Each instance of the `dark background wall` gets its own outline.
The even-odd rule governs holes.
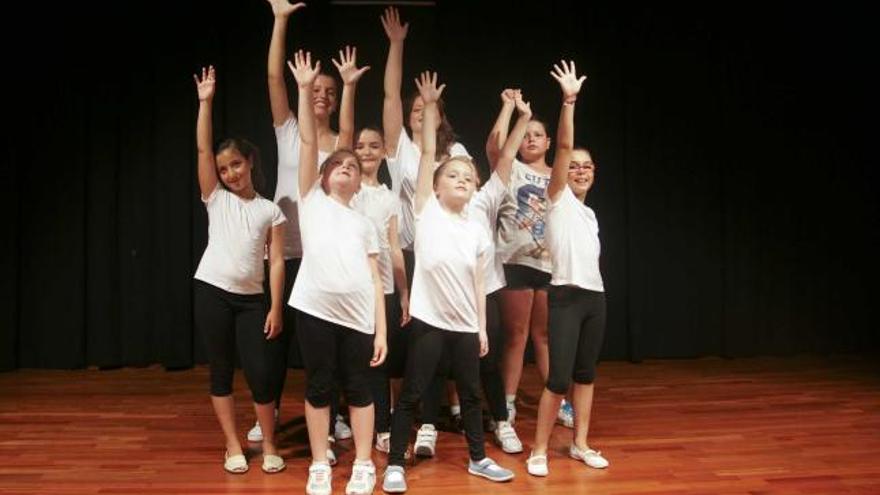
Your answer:
[[[401,15],[412,23],[405,53],[405,90],[419,69],[437,69],[447,84],[448,112],[464,144],[479,158],[505,86],[520,86],[538,113],[555,125],[560,91],[547,72],[559,58],[573,59],[590,76],[577,108],[577,140],[591,147],[599,165],[597,186],[587,201],[599,214],[610,315],[603,357],[613,359],[876,351],[877,345],[879,174],[868,134],[875,125],[875,30],[866,11],[840,6],[708,4],[695,8],[585,2],[438,2],[435,7],[405,7]],[[197,102],[191,74],[212,62],[218,69],[215,135],[244,135],[261,146],[271,196],[274,187],[276,154],[265,81],[265,63],[273,16],[263,1],[134,2],[33,5],[6,22],[4,189],[5,234],[0,249],[0,369],[162,364],[173,369],[202,361],[200,337],[193,332],[190,282],[206,241],[206,216],[196,193],[194,130]],[[379,22],[380,7],[314,2],[293,17],[287,48],[310,47],[331,68],[329,56],[345,43],[358,45],[360,62],[373,66],[358,89],[357,123],[379,123],[386,41]]]

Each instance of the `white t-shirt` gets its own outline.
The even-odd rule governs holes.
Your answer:
[[[605,292],[599,266],[599,259],[601,247],[598,234],[599,230],[597,218],[592,209],[579,201],[567,185],[556,203],[549,202],[549,209],[547,215],[547,245],[553,260],[553,267],[551,285],[571,285],[598,292]]]
[[[219,183],[207,198],[202,198],[207,210],[209,224],[208,228],[209,234],[208,243],[194,277],[228,292],[239,294],[263,294],[264,267],[263,263],[269,232],[271,228],[286,221],[280,207],[257,194],[255,198],[248,200],[244,199],[222,187]]]
[[[375,334],[375,294],[368,256],[379,253],[378,240],[374,226],[364,215],[340,203],[326,194],[317,180],[307,195],[300,198],[299,205],[300,227],[302,232],[303,257],[299,272],[293,287],[289,304],[299,310],[327,321],[368,334]]]
[[[277,182],[274,201],[284,213],[288,221],[285,227],[285,236],[284,259],[301,258],[303,254],[297,210],[297,199],[299,195],[298,179],[300,154],[300,137],[298,123],[292,114],[281,126],[275,127],[276,139],[278,152]],[[318,165],[322,164],[331,153],[318,150]]]
[[[496,242],[498,253],[504,263],[528,266],[544,272],[550,273],[552,269],[550,254],[545,245],[545,217],[547,206],[545,192],[550,180],[550,175],[536,172],[520,161],[514,159],[508,188],[509,194],[501,208]]]
[[[380,252],[378,258],[378,265],[382,280],[384,293],[391,295],[394,291],[394,281],[391,254],[391,248],[388,238],[388,232],[392,218],[398,216],[399,210],[398,201],[394,194],[383,184],[372,186],[361,184],[361,189],[354,198],[352,204],[353,208],[367,217],[374,225],[377,233]]]
[[[489,239],[494,239],[500,206],[507,194],[507,189],[497,174],[493,172],[489,180],[474,195],[468,205],[468,219],[478,224],[484,231]],[[486,260],[484,288],[487,295],[506,286],[502,262],[500,257],[496,255],[494,245],[487,253]]]
[[[400,198],[400,212],[398,229],[401,248],[410,249],[415,238],[413,206],[421,152],[408,135],[405,129],[402,128],[394,157],[388,157],[386,161],[392,181],[392,191]],[[470,156],[463,145],[456,142],[450,148],[450,156]]]
[[[461,215],[457,215],[444,210],[432,194],[416,219],[415,262],[414,277],[412,286],[410,310],[411,315],[434,327],[445,330],[475,333],[480,332],[475,287],[477,266],[480,256],[491,248],[491,243],[483,228]]]

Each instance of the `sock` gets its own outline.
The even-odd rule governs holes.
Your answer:
[[[451,415],[456,416],[462,415],[461,414],[461,406],[458,404],[454,405],[451,405],[450,408]]]
[[[505,396],[506,401],[508,404],[512,404],[515,402],[516,396],[515,394],[509,394]]]

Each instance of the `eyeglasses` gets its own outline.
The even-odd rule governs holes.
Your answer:
[[[594,169],[594,165],[592,162],[588,162],[582,163],[572,162],[569,166],[569,172],[585,170],[583,171]]]

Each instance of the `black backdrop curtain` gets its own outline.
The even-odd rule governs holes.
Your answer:
[[[405,7],[401,15],[412,23],[405,53],[405,89],[419,69],[436,69],[447,84],[448,112],[461,140],[477,158],[499,106],[498,94],[506,86],[520,86],[539,114],[555,126],[560,94],[548,71],[560,57],[571,58],[590,76],[577,110],[577,136],[599,163],[597,185],[588,200],[600,219],[610,318],[603,357],[614,359],[867,351],[877,349],[878,172],[867,134],[875,125],[876,92],[870,74],[876,37],[867,13],[832,5],[809,7],[801,4],[753,7],[704,5],[702,9],[575,2],[438,2],[434,7]],[[265,82],[265,61],[273,17],[264,1],[199,2],[41,4],[7,21],[5,184],[0,315],[0,369],[134,366],[158,363],[173,369],[202,361],[201,342],[192,325],[191,279],[206,242],[206,216],[196,191],[194,134],[197,101],[191,75],[202,65],[215,64],[219,73],[214,135],[242,135],[261,146],[270,197],[274,188],[276,155]],[[345,42],[358,45],[360,62],[372,66],[358,89],[358,124],[381,123],[381,82],[386,46],[377,6],[314,2],[293,17],[287,47],[309,47],[332,69],[329,59]]]

